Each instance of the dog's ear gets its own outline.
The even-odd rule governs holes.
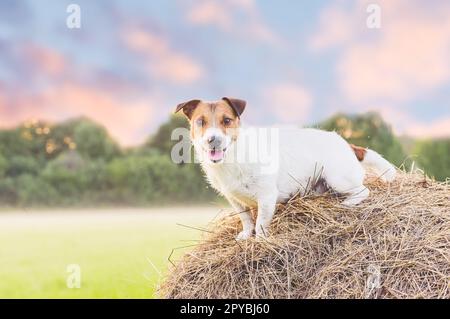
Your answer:
[[[244,110],[246,105],[246,101],[240,99],[224,97],[223,96],[222,100],[226,101],[232,108],[238,117],[240,117]]]
[[[191,119],[192,114],[195,109],[201,101],[202,100],[194,99],[177,105],[177,107],[175,111],[175,113],[180,112],[178,111],[183,110],[183,112],[189,120],[190,119]]]

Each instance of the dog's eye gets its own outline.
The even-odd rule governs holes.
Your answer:
[[[223,122],[225,126],[229,126],[232,122],[232,119],[228,118],[224,118]]]
[[[200,118],[196,120],[196,124],[197,126],[202,127],[205,123],[205,121],[201,118]]]

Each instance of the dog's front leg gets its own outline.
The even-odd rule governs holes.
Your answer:
[[[242,226],[242,231],[237,235],[236,240],[245,240],[251,237],[253,233],[254,229],[254,225],[250,209],[243,206],[234,200],[228,199],[231,205],[235,211],[239,216],[241,220]]]
[[[277,197],[276,191],[272,193],[264,196],[261,196],[258,200],[258,213],[256,221],[256,237],[264,238],[269,235],[268,229],[272,220],[273,216],[275,212]]]

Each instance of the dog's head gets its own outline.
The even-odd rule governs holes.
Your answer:
[[[209,162],[216,164],[223,162],[227,151],[236,140],[240,123],[240,117],[244,110],[246,105],[245,101],[238,99],[224,97],[220,100],[215,102],[206,102],[199,100],[192,100],[178,105],[175,112],[182,110],[191,123],[191,138],[197,151],[202,153]]]

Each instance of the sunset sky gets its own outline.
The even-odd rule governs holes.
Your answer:
[[[213,100],[227,95],[248,100],[247,110],[242,119],[251,124],[312,124],[339,111],[354,113],[376,110],[392,125],[396,133],[420,137],[450,136],[450,1],[397,0],[375,1],[206,0],[140,1],[45,0],[35,1],[0,0],[0,127],[10,127],[30,118],[35,118],[57,121],[80,115],[85,115],[106,126],[114,137],[124,145],[140,144],[168,117],[178,103],[194,98]],[[81,6],[81,29],[69,29],[66,25],[66,8],[71,2]],[[381,9],[381,29],[371,29],[366,26],[368,3],[378,3]]]

